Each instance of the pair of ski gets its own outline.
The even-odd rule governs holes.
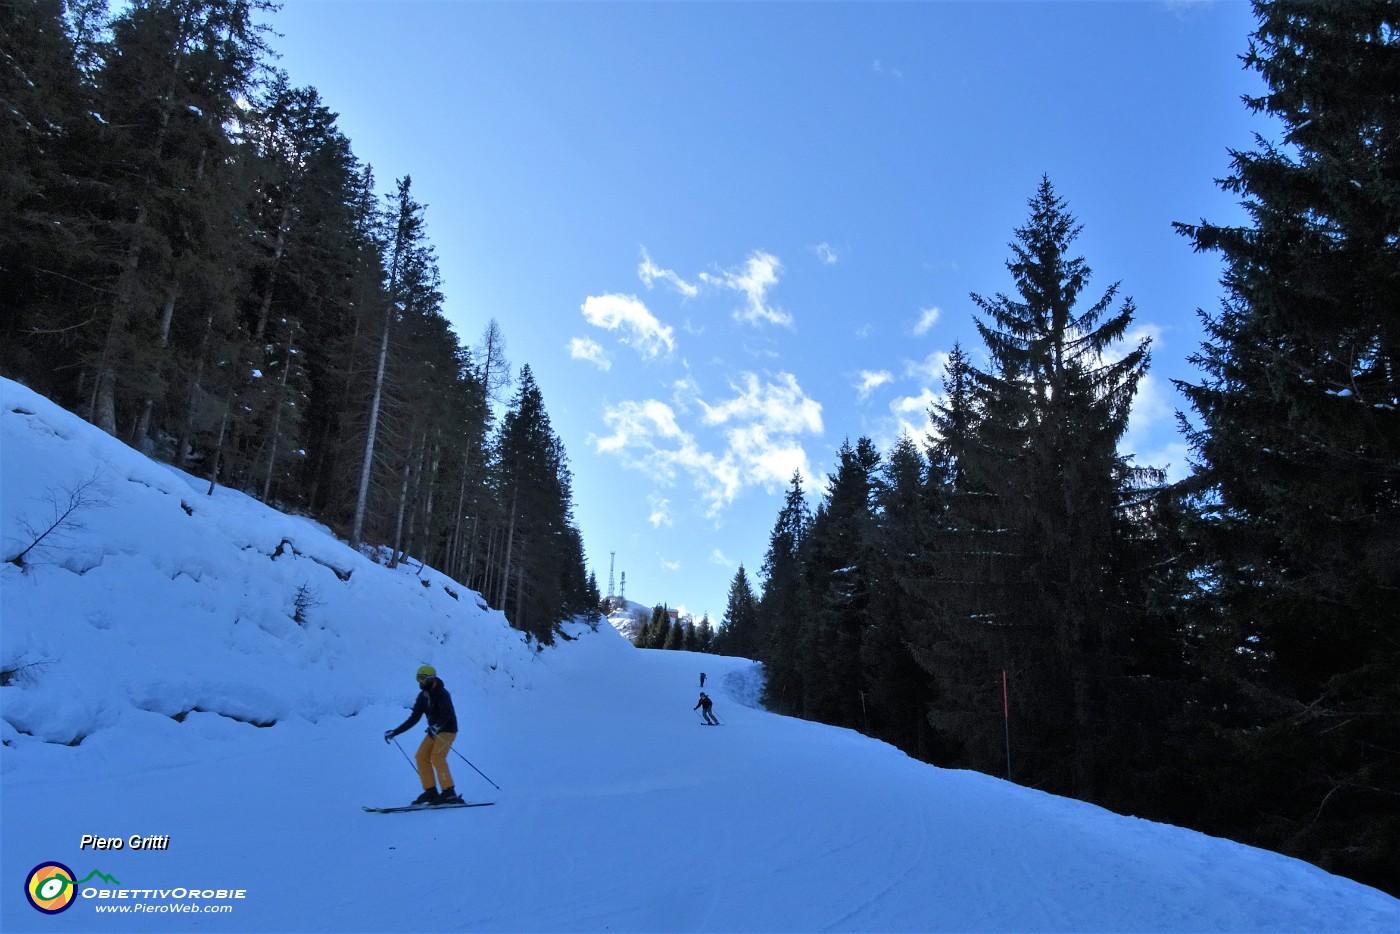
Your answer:
[[[384,807],[376,807],[364,806],[363,811],[371,813],[395,813],[425,810],[441,810],[470,807],[490,806],[495,802],[461,802],[463,803],[439,804],[424,804]]]

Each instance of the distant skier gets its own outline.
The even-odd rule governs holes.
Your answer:
[[[702,691],[699,696],[699,700],[693,709],[701,709],[702,717],[702,721],[707,725],[719,725],[719,721],[714,716],[712,712],[712,701],[707,694]]]
[[[699,681],[700,689],[704,687],[706,679],[706,674],[703,672],[700,673]]]
[[[416,805],[465,803],[455,790],[455,784],[448,766],[447,757],[458,730],[454,707],[450,695],[432,665],[422,665],[416,675],[420,690],[409,718],[401,725],[384,733],[385,742],[389,743],[398,735],[410,729],[426,714],[427,720],[427,732],[415,756],[419,777],[424,790],[412,803]],[[442,792],[437,791],[440,783]]]

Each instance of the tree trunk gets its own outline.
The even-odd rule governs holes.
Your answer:
[[[215,454],[210,476],[210,485],[206,495],[212,496],[217,486],[227,428],[233,403],[233,396],[230,394],[221,423],[219,435],[216,445]]]
[[[499,593],[496,604],[499,608],[505,609],[508,588],[515,529],[518,489],[513,489],[511,507],[507,527],[505,552],[500,581]]]
[[[260,304],[259,311],[253,337],[255,345],[262,343],[270,310],[278,266],[285,251],[286,234],[292,206],[290,200],[284,207],[279,221],[276,240],[268,272],[268,280]]]
[[[402,557],[401,547],[403,539],[404,516],[408,497],[411,469],[411,459],[406,457],[402,470],[399,496],[394,535],[388,567],[392,569],[397,567]]]
[[[211,306],[206,318],[206,324],[197,355],[195,369],[192,379],[184,418],[177,444],[174,464],[178,467],[183,467],[187,459],[187,453],[193,432],[196,406],[212,332],[214,313]]]
[[[132,442],[144,454],[151,454],[150,425],[155,401],[148,396],[144,399],[141,413],[134,428]],[[163,352],[168,348],[170,331],[179,290],[177,285],[173,280],[167,292],[159,327],[159,341]]]
[[[263,503],[268,503],[278,454],[280,425],[285,398],[286,387],[293,357],[290,345],[287,350],[276,399],[273,420],[270,427],[268,440],[269,454],[261,497]]]
[[[370,417],[358,487],[351,534],[349,546],[358,550],[362,537],[369,486],[389,347],[390,328],[393,314],[393,302],[392,297],[386,306],[375,380],[370,409]]]

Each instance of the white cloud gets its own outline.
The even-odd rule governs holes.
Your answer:
[[[623,332],[622,342],[631,345],[645,358],[654,358],[675,350],[674,329],[662,324],[636,296],[617,294],[587,297],[580,309],[589,323],[606,330]]]
[[[925,388],[917,395],[904,396],[892,401],[890,405],[891,411],[897,415],[904,416],[927,413],[932,405],[942,398],[929,388]]]
[[[893,424],[888,429],[890,437],[881,439],[886,449],[892,446],[893,440],[902,435],[907,435],[922,446],[930,440],[932,427],[929,415],[930,409],[937,403],[944,401],[944,397],[928,388],[923,388],[919,394],[899,397],[890,403]]]
[[[778,283],[778,274],[783,268],[780,260],[771,254],[761,251],[755,251],[740,269],[723,271],[718,275],[703,273],[699,276],[703,282],[743,293],[746,299],[745,305],[734,312],[734,318],[744,323],[755,324],[766,323],[791,327],[794,320],[789,313],[768,303],[767,292]]]
[[[922,336],[926,334],[939,319],[941,312],[939,308],[935,307],[925,308],[919,311],[919,319],[914,325],[912,333],[916,336]]]
[[[838,262],[839,256],[828,243],[823,242],[812,248],[824,265],[834,265]]]
[[[1130,414],[1128,428],[1119,444],[1119,451],[1133,455],[1137,466],[1168,468],[1168,480],[1175,481],[1184,478],[1189,472],[1188,454],[1189,448],[1177,429],[1175,414],[1177,406],[1170,383],[1166,383],[1147,373],[1139,381]]]
[[[709,558],[710,563],[725,567],[730,567],[734,566],[734,562],[719,549],[714,549]]]
[[[651,509],[648,519],[653,528],[659,528],[663,526],[672,526],[672,521],[670,515],[670,500],[662,497],[652,495],[647,498]]]
[[[695,297],[700,290],[697,286],[682,279],[678,274],[671,270],[661,268],[654,264],[646,249],[642,248],[642,257],[636,273],[649,290],[657,279],[668,283],[685,297],[690,298]]]
[[[860,373],[860,381],[856,386],[859,398],[863,401],[877,388],[893,381],[893,375],[887,371],[865,371]]]
[[[603,347],[593,340],[586,338],[575,338],[570,341],[568,347],[571,358],[588,362],[605,371],[610,369],[611,361]]]
[[[599,453],[614,454],[627,466],[648,474],[658,483],[672,483],[681,475],[687,476],[701,496],[709,516],[714,517],[746,488],[781,489],[796,470],[808,477],[814,476],[800,439],[806,436],[822,433],[821,405],[805,395],[792,374],[780,374],[774,382],[760,382],[755,374],[744,374],[741,384],[731,386],[735,396],[713,405],[702,399],[693,379],[676,383],[678,397],[688,396],[702,414],[694,432],[681,426],[674,407],[658,400],[627,401],[608,409],[603,416],[612,433],[606,437],[590,439]],[[702,430],[712,433],[704,441],[696,434]]]
[[[742,385],[731,384],[731,388],[739,394],[721,405],[711,406],[701,400],[700,404],[705,410],[704,419],[706,423],[715,425],[738,421],[750,421],[783,434],[820,433],[822,429],[821,404],[807,396],[798,384],[795,376],[789,373],[778,373],[777,382],[760,384],[755,373],[745,373]]]
[[[677,441],[688,440],[688,436],[680,429],[671,406],[656,400],[646,400],[642,402],[627,401],[605,412],[605,419],[614,432],[611,436],[598,440],[595,445],[600,453],[609,453],[619,451],[642,444],[649,444],[653,438]]]
[[[659,562],[663,570],[674,572],[680,570],[682,566],[680,562],[661,558]]]
[[[921,361],[905,360],[905,375],[928,385],[941,385],[950,357],[946,351],[937,351],[927,356]]]

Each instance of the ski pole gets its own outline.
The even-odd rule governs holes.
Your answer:
[[[393,742],[396,748],[398,748],[401,753],[415,773],[417,772],[417,767],[413,761],[402,748],[396,737]]]
[[[482,777],[499,790],[501,790],[499,785],[498,785],[483,773],[461,753],[455,749],[451,750],[470,766]]]

